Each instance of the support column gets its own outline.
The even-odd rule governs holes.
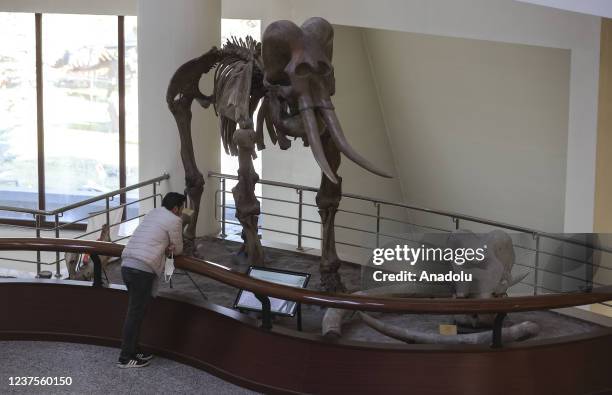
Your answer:
[[[602,233],[612,233],[612,179],[611,175],[612,163],[612,19],[602,18],[600,49],[600,67],[598,113],[597,149],[596,164],[596,177],[594,223],[594,231]]]
[[[601,25],[599,83],[598,115],[595,196],[594,221],[594,232],[599,233],[595,236],[598,243],[602,245],[612,245],[612,239],[612,137],[612,19],[602,18]],[[612,273],[608,270],[594,268],[592,280],[596,283],[609,284],[612,280]],[[612,267],[612,255],[596,253],[593,258],[593,263],[604,267]],[[591,310],[605,314],[609,314],[612,309],[599,305],[591,305]]]
[[[161,194],[171,191],[183,193],[185,188],[185,176],[180,156],[179,136],[176,124],[166,104],[165,96],[170,79],[178,67],[187,61],[208,51],[211,47],[220,45],[221,0],[182,0],[177,2],[164,0],[138,1],[139,113],[139,179],[144,180],[158,176],[165,172],[170,174],[170,182],[163,182],[160,189]],[[206,110],[197,105],[193,105],[192,132],[194,150],[198,167],[205,176],[210,171],[220,171],[220,138],[218,128],[218,120],[211,109]],[[202,198],[196,236],[218,233],[219,225],[214,218],[214,192],[217,188],[216,180],[207,181]],[[212,91],[212,76],[208,75],[203,77],[200,86],[203,92],[209,95]],[[151,191],[143,190],[140,197],[148,195]]]

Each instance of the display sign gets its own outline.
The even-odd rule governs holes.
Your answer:
[[[278,284],[299,288],[306,288],[308,282],[310,278],[310,274],[255,266],[250,266],[247,275],[253,278]],[[240,289],[233,307],[241,310],[262,311],[261,303],[252,292]],[[287,316],[293,317],[296,313],[297,303],[295,302],[270,297],[271,309],[272,314]]]

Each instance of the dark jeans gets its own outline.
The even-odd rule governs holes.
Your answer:
[[[119,360],[123,362],[133,358],[139,352],[138,347],[138,343],[141,325],[144,318],[147,306],[151,299],[151,294],[153,282],[155,278],[155,274],[127,267],[122,267],[121,270],[123,280],[128,290],[129,300],[127,314],[124,323],[122,334],[122,341],[121,352]]]

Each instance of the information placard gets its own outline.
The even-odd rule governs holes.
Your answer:
[[[305,288],[310,278],[310,273],[295,272],[278,269],[267,268],[255,266],[251,266],[247,273],[250,277],[269,282],[299,288]],[[233,307],[241,310],[258,311],[262,311],[261,303],[252,292],[240,289]],[[271,311],[273,314],[293,317],[296,313],[297,302],[294,302],[270,297]]]

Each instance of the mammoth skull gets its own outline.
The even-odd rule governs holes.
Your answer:
[[[262,45],[262,57],[264,73],[264,85],[267,91],[265,102],[271,122],[280,135],[284,135],[302,138],[305,145],[309,145],[320,168],[330,181],[337,183],[337,179],[328,162],[325,155],[321,136],[328,132],[337,149],[354,162],[373,173],[386,177],[391,176],[378,169],[353,149],[349,144],[343,132],[331,100],[335,92],[334,70],[332,64],[334,31],[330,23],[318,16],[307,20],[299,27],[289,20],[278,21],[269,25],[263,34]]]

